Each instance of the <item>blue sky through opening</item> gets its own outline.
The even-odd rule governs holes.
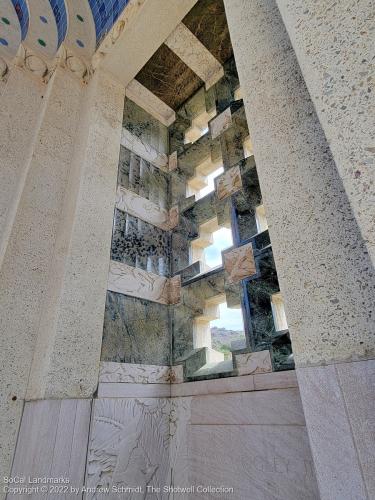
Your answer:
[[[210,246],[205,248],[205,259],[208,266],[213,267],[221,266],[222,262],[221,251],[232,246],[233,242],[231,229],[226,228],[222,228],[213,233],[213,237],[214,243]]]
[[[243,318],[241,309],[232,309],[228,308],[226,302],[219,305],[220,314],[220,318],[210,322],[210,327],[226,328],[228,330],[244,331]]]

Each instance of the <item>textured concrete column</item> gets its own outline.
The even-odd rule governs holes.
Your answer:
[[[328,2],[324,0],[277,0],[278,5],[295,51],[309,91],[332,152],[355,216],[373,263],[375,265],[375,84],[373,63],[374,47],[374,0],[342,0],[338,2]]]
[[[124,93],[122,87],[98,72],[88,86],[84,85],[69,72],[58,68],[48,84],[44,115],[37,132],[23,188],[8,240],[0,273],[0,314],[2,319],[0,341],[0,376],[2,381],[0,408],[1,448],[0,477],[8,473],[16,438],[24,398],[63,397],[90,397],[97,383],[109,255]]]
[[[373,267],[325,137],[303,79],[297,60],[274,0],[224,0],[239,74],[276,263],[282,293],[285,299],[287,316],[291,334],[307,425],[322,499],[365,499],[373,495],[374,465],[371,444],[374,428],[371,389],[374,379],[375,326],[374,317],[375,280]]]
[[[6,82],[0,82],[0,266],[2,261],[20,197],[31,159],[33,147],[44,111],[46,101],[45,94],[48,90],[47,86],[36,79],[28,71],[11,65]]]
[[[79,117],[79,107],[84,89],[78,81],[70,74],[58,69],[49,83],[46,91],[44,117],[35,133],[36,137],[29,149],[30,160],[26,170],[24,179],[0,270],[0,315],[2,319],[0,327],[0,364],[1,392],[0,409],[1,447],[0,478],[7,474],[13,453],[35,345],[43,305],[49,294],[48,277],[54,266],[54,249],[70,168]],[[15,121],[22,122],[22,109],[21,116]]]
[[[62,209],[59,231],[55,248],[53,267],[49,275],[49,293],[44,303],[27,394],[27,399],[91,397],[97,385],[108,274],[113,215],[115,201],[125,88],[99,70],[89,85],[84,97],[80,113],[81,117],[77,130],[71,172]]]

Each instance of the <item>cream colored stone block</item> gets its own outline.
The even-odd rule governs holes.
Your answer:
[[[206,91],[219,80],[225,74],[222,66],[208,50],[193,34],[183,23],[180,23],[169,37],[166,39],[165,44],[201,78],[205,83]]]
[[[254,389],[258,391],[273,389],[291,388],[298,387],[298,384],[296,375],[295,370],[290,370],[287,371],[267,373],[261,374],[263,373],[254,374]]]
[[[253,375],[248,376],[238,377],[229,377],[225,378],[192,382],[177,384],[172,384],[171,389],[171,397],[177,397],[207,394],[222,394],[230,392],[239,392],[254,391],[254,386]]]
[[[179,223],[179,208],[178,206],[174,206],[169,210],[168,215],[168,222],[166,226],[165,227],[166,230],[171,230],[175,228]]]
[[[99,383],[131,383],[140,384],[169,383],[171,376],[169,366],[150,365],[142,364],[107,362],[100,362]]]
[[[37,337],[42,329],[41,324],[48,314],[54,315],[53,299],[50,310],[46,310],[46,303],[61,292],[60,282],[55,265],[55,256],[66,253],[66,249],[58,244],[63,218],[64,203],[79,120],[79,111],[83,88],[71,75],[61,78],[63,72],[57,70],[44,93],[45,109],[37,118],[24,117],[25,123],[35,128],[32,137],[25,135],[13,145],[9,141],[13,134],[11,127],[5,135],[8,145],[3,158],[10,162],[6,169],[1,168],[1,173],[7,177],[8,167],[14,163],[13,175],[19,175],[20,179],[5,183],[5,189],[15,197],[12,201],[6,195],[5,200],[11,211],[5,216],[5,242],[0,271],[0,332],[0,378],[2,382],[0,389],[0,422],[2,431],[4,451],[0,459],[0,477],[8,476],[20,417],[19,404],[12,404],[13,396],[21,401],[25,398]],[[65,141],[70,136],[69,148],[66,143],[60,154],[56,155],[54,150],[60,142],[55,130],[57,126],[59,130]],[[43,116],[55,116],[57,120],[51,133],[51,142],[46,141],[51,119],[43,121]],[[38,89],[31,90],[29,95],[38,100]],[[25,104],[25,112],[38,112],[29,105]],[[14,147],[25,147],[23,151],[11,153]],[[49,334],[53,341],[54,329],[50,329]],[[52,274],[55,288],[51,288]],[[60,115],[69,117],[60,121]],[[23,135],[21,126],[17,133]],[[27,91],[23,98],[29,99]]]
[[[32,478],[57,478],[62,477],[70,479],[69,486],[80,491],[84,483],[87,448],[90,424],[91,400],[67,400],[49,400],[30,402],[25,403],[12,471],[12,477],[26,477],[27,483]],[[7,498],[30,498],[36,500],[43,498],[58,498],[59,491],[48,493],[51,485],[47,485],[47,493],[40,490],[30,494],[8,494]],[[72,491],[63,496],[67,499],[72,499],[77,497],[76,493]],[[24,486],[33,486],[24,482]]]
[[[176,118],[173,110],[153,93],[135,79],[133,79],[126,88],[126,96],[163,124],[168,127],[174,122]]]
[[[47,90],[43,84],[32,77],[31,74],[15,66],[11,66],[7,81],[3,86],[0,97],[2,117],[0,123],[0,148],[1,152],[0,159],[0,267],[4,255],[22,191],[27,175],[28,167],[32,158],[32,151],[41,123],[48,99],[42,99]]]
[[[107,362],[101,362],[100,364],[99,383],[121,383],[144,384],[158,384],[183,383],[183,365],[165,366],[127,363]]]
[[[219,495],[223,498],[238,500],[269,500],[277,499],[300,500],[319,500],[319,494],[315,478],[306,428],[299,425],[190,425],[189,430],[189,464],[191,484],[230,488]],[[218,498],[219,493],[200,493],[209,499]]]
[[[216,185],[216,193],[219,200],[222,200],[242,189],[242,179],[239,165],[228,170],[223,174],[217,178]]]
[[[322,500],[351,500],[355,498],[362,499],[368,498],[361,465],[352,430],[351,424],[337,373],[334,365],[302,368],[297,369],[297,373],[312,453],[316,471],[316,475]],[[367,439],[371,439],[371,435],[367,434]]]
[[[224,266],[226,274],[225,279],[228,284],[237,283],[244,279],[256,274],[256,266],[253,253],[252,242],[224,253],[223,254]]]
[[[190,408],[192,399],[188,397],[182,398],[172,398],[170,401],[170,448],[169,452],[170,456],[170,469],[171,471],[170,482],[173,486],[182,488],[191,486],[190,480],[189,457],[190,448],[189,431],[190,420],[191,412]],[[172,499],[174,499],[182,496],[178,494],[173,494]]]
[[[305,426],[305,420],[300,396],[298,388],[292,388],[288,389],[279,389],[267,391],[258,391],[217,395],[210,395],[194,396],[192,399],[191,410],[191,425],[198,425],[296,425]]]
[[[225,131],[229,129],[232,125],[232,115],[230,107],[211,120],[209,126],[212,139],[215,139]]]
[[[168,304],[168,278],[167,278],[135,268],[119,262],[111,261],[108,280],[108,290],[126,295],[132,296],[164,304]]]
[[[148,383],[99,383],[98,390],[98,397],[101,398],[158,398],[169,398],[171,393],[170,384]]]
[[[177,304],[180,302],[181,298],[181,275],[176,276],[168,279],[168,303],[171,304]]]
[[[146,199],[131,191],[120,186],[117,188],[116,204],[116,208],[121,211],[125,212],[146,222],[162,229],[166,230],[169,226],[169,212],[151,201]]]
[[[266,351],[261,351],[249,353],[239,354],[234,354],[235,366],[238,375],[246,375],[251,374],[272,372],[272,364],[269,350],[264,350]]]
[[[156,302],[163,304],[172,304],[176,303],[180,300],[181,280],[180,275],[170,279],[112,260],[110,266],[108,280],[108,290],[118,293]]]

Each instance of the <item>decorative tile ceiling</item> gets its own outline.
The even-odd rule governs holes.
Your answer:
[[[97,47],[114,24],[125,7],[129,0],[0,0],[0,54],[9,59],[14,58],[21,43],[43,56],[47,58],[53,57],[63,42],[80,57],[87,58],[93,55]]]

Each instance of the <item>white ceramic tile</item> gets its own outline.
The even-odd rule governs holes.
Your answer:
[[[287,370],[289,371],[276,372],[260,374],[254,374],[254,384],[255,390],[264,390],[281,388],[285,388],[298,387],[298,384],[296,375],[295,370]]]
[[[117,190],[116,199],[116,208],[121,211],[127,213],[159,228],[166,230],[169,228],[169,212],[151,201],[123,187],[119,186]]]

